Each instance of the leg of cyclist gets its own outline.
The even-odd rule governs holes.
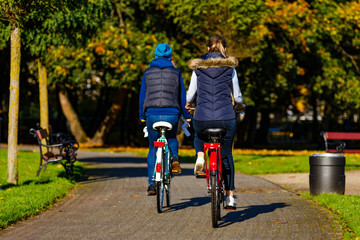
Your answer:
[[[179,119],[178,115],[162,115],[161,117],[161,121],[165,121],[170,123],[172,124],[172,128],[171,130],[166,132],[166,137],[168,141],[168,146],[169,146],[172,163],[172,173],[176,175],[178,175],[181,173],[181,169],[180,164],[178,158],[178,152],[179,144],[177,138],[176,139],[178,124],[178,119]]]
[[[194,120],[193,127],[195,132],[194,143],[194,147],[196,151],[196,158],[197,156],[196,162],[194,168],[194,174],[196,175],[200,173],[203,173],[204,169],[204,162],[205,164],[204,155],[204,145],[206,138],[205,140],[204,136],[201,136],[201,132],[209,126],[208,122]]]
[[[236,203],[233,196],[233,192],[235,188],[234,183],[234,165],[232,151],[233,140],[236,132],[236,120],[226,120],[221,123],[222,127],[226,129],[226,134],[223,139],[223,146],[221,150],[222,168],[222,175],[224,179],[225,190],[226,192],[226,199],[227,207],[231,208],[236,207]]]

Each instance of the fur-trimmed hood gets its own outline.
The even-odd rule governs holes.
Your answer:
[[[216,57],[218,58],[208,58],[204,60],[199,58],[190,60],[188,63],[189,68],[193,70],[199,69],[216,68],[227,67],[234,68],[238,66],[238,60],[234,57],[231,56],[227,58]]]

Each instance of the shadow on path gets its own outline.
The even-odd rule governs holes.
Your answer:
[[[78,182],[82,184],[86,184],[94,182],[106,181],[110,179],[145,177],[147,176],[147,166],[137,166],[141,164],[146,164],[146,158],[126,156],[116,156],[110,157],[106,156],[102,157],[87,157],[78,158],[79,162],[86,164],[85,165],[85,172],[86,176]]]
[[[88,156],[79,158],[78,161],[87,165],[86,170],[86,177],[82,179],[78,182],[85,184],[90,182],[103,181],[111,179],[119,178],[140,177],[147,177],[146,157],[119,156],[113,156],[100,156],[94,157]],[[194,174],[192,169],[183,168],[180,176],[189,176]],[[109,167],[104,168],[103,164],[110,164]],[[145,164],[145,166],[135,166],[140,164]],[[101,168],[96,166],[101,164]],[[113,167],[110,166],[113,165]]]
[[[172,212],[185,209],[185,208],[194,207],[198,207],[207,204],[211,201],[210,197],[194,197],[196,198],[180,199],[186,201],[174,204],[171,204],[170,207],[166,212]]]
[[[242,207],[243,210],[237,211],[233,211],[229,212],[224,216],[221,219],[220,224],[219,222],[219,227],[225,227],[237,222],[241,222],[255,217],[260,214],[262,214],[272,212],[277,209],[286,207],[290,205],[286,203],[270,203],[272,204],[264,205],[251,205],[247,207]]]
[[[103,156],[98,156],[96,157],[82,157],[78,159],[79,162],[90,163],[102,163],[100,164],[109,163],[124,163],[137,164],[141,164],[146,163],[146,159],[145,157],[141,157],[123,156],[116,156],[110,157],[106,156],[102,157]]]

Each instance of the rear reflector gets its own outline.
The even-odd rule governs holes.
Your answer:
[[[154,143],[154,147],[164,147],[165,146],[165,142],[159,142],[155,141]]]

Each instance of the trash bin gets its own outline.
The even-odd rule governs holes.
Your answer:
[[[310,171],[309,180],[310,188],[310,192],[312,195],[316,195],[324,193],[331,193],[344,194],[345,190],[345,157],[341,155],[332,153],[318,153],[313,155],[309,157]]]

